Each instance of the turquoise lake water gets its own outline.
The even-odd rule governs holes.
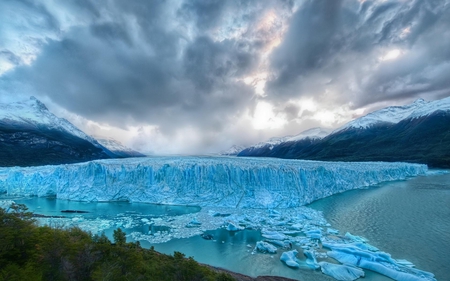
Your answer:
[[[406,181],[401,181],[382,184],[377,187],[366,190],[355,190],[325,198],[312,203],[310,207],[324,212],[325,217],[332,226],[338,229],[343,233],[347,231],[367,238],[371,244],[389,253],[395,258],[402,258],[407,259],[415,264],[417,268],[434,273],[438,281],[450,280],[450,173],[445,175],[423,176],[410,179]]]
[[[437,280],[450,280],[450,174],[411,178],[406,181],[400,181],[382,184],[368,189],[350,191],[313,202],[309,207],[322,211],[329,223],[343,234],[347,231],[367,238],[371,244],[390,254],[396,259],[406,259],[414,263],[418,269],[429,271],[436,275]],[[221,229],[206,232],[215,236],[213,240],[205,240],[199,236],[183,239],[175,239],[165,243],[157,244],[141,243],[146,247],[154,246],[156,250],[169,254],[179,251],[193,257],[198,261],[253,276],[264,275],[275,275],[304,280],[333,280],[320,272],[305,268],[295,270],[287,267],[279,261],[281,251],[277,254],[252,254],[252,249],[246,245],[253,245],[262,239],[260,232],[255,230],[247,230],[234,233]],[[145,213],[155,217],[166,215],[174,216],[197,212],[201,208],[193,207],[154,205],[119,202],[107,203],[88,203],[42,198],[19,199],[15,198],[16,202],[25,204],[36,213],[57,216],[82,216],[87,219],[102,217],[106,218],[115,216],[120,213],[125,214]],[[390,279],[366,270],[365,280],[381,281]],[[135,226],[131,231],[152,231],[151,226]],[[80,210],[90,212],[83,214],[61,213],[61,210]],[[104,232],[109,236],[112,232],[112,228]]]

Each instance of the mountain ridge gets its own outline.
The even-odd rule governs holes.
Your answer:
[[[64,118],[59,118],[49,111],[45,104],[34,97],[30,97],[30,99],[23,101],[4,104],[0,104],[0,166],[35,166],[40,165],[63,164],[88,161],[98,159],[116,158],[118,156],[102,145],[96,140],[79,129]]]
[[[108,137],[94,136],[97,141],[102,145],[119,157],[123,158],[132,157],[144,157],[147,156],[143,154],[130,148],[123,145],[123,144],[116,140],[112,138]]]
[[[255,149],[247,148],[240,152],[237,156],[255,156],[302,159],[329,161],[400,161],[416,163],[424,163],[432,167],[450,168],[450,98],[429,102],[420,99],[409,105],[383,108],[351,121],[323,138],[315,140],[303,140],[280,143],[269,150],[263,148]]]

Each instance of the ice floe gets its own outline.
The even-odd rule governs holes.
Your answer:
[[[297,256],[298,252],[297,250],[293,250],[291,251],[283,252],[280,258],[280,260],[286,264],[288,266],[294,268],[299,268],[300,266],[299,261],[296,256]]]
[[[322,243],[323,247],[330,249],[327,253],[328,256],[344,264],[366,269],[379,273],[395,280],[416,281],[423,280],[435,280],[434,275],[431,273],[413,268],[413,264],[404,260],[395,260],[387,253],[380,251],[375,247],[367,243],[367,241],[360,243],[361,239],[351,239],[349,243],[344,243],[326,239]],[[345,238],[351,237],[355,238],[355,236],[346,234]]]
[[[333,263],[324,262],[320,262],[319,264],[322,272],[325,274],[330,276],[338,280],[345,281],[352,281],[365,276],[364,272],[362,269],[355,267],[347,265],[331,264]]]
[[[277,248],[271,244],[268,243],[263,241],[258,241],[256,244],[255,250],[260,252],[263,253],[268,253],[273,254],[277,252]]]

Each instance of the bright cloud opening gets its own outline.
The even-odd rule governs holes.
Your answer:
[[[400,56],[402,52],[398,49],[393,49],[395,50],[392,50],[386,53],[381,59],[382,61],[391,60],[395,59]]]
[[[257,104],[252,120],[252,124],[255,130],[272,129],[278,129],[283,127],[287,122],[284,114],[280,113],[276,114],[272,105],[267,102],[261,101]]]

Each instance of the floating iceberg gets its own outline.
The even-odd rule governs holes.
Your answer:
[[[226,229],[231,232],[234,232],[239,231],[245,229],[241,227],[237,224],[232,222],[227,222],[227,224]]]
[[[407,261],[394,259],[388,254],[377,249],[369,244],[359,242],[346,244],[331,242],[333,241],[323,241],[322,246],[331,249],[327,254],[341,263],[373,271],[379,273],[395,280],[416,281],[432,280],[435,281],[434,275],[431,273],[413,268],[413,264]]]
[[[316,239],[320,239],[322,236],[322,231],[319,229],[313,229],[315,230],[311,230],[305,231],[306,236],[309,238]]]
[[[286,264],[288,266],[294,268],[299,268],[300,266],[299,261],[296,257],[296,256],[298,253],[298,251],[297,250],[293,250],[291,251],[283,252],[281,256],[280,255],[280,260]]]
[[[351,266],[334,264],[326,262],[318,262],[321,267],[321,271],[325,274],[330,276],[338,280],[347,281],[352,281],[365,276],[364,271],[359,268]]]
[[[263,241],[260,241],[256,243],[255,251],[256,250],[263,253],[268,253],[273,254],[277,252],[277,248],[274,246],[268,243]]]
[[[287,236],[282,233],[275,231],[262,230],[261,232],[263,237],[268,239],[275,240],[283,240],[287,239]]]
[[[0,168],[0,192],[10,195],[51,196],[61,199],[84,201],[124,201],[169,204],[245,208],[288,208],[302,206],[318,199],[349,190],[377,184],[381,182],[404,179],[411,176],[424,175],[427,171],[427,165],[399,163],[365,162],[346,163],[342,162],[326,162],[264,158],[208,157],[156,157],[152,158],[136,158],[99,160],[83,163],[53,166]]]
[[[307,257],[306,264],[310,267],[314,269],[318,269],[320,266],[317,261],[316,259],[315,252],[310,250],[306,250],[303,252],[306,257]]]

